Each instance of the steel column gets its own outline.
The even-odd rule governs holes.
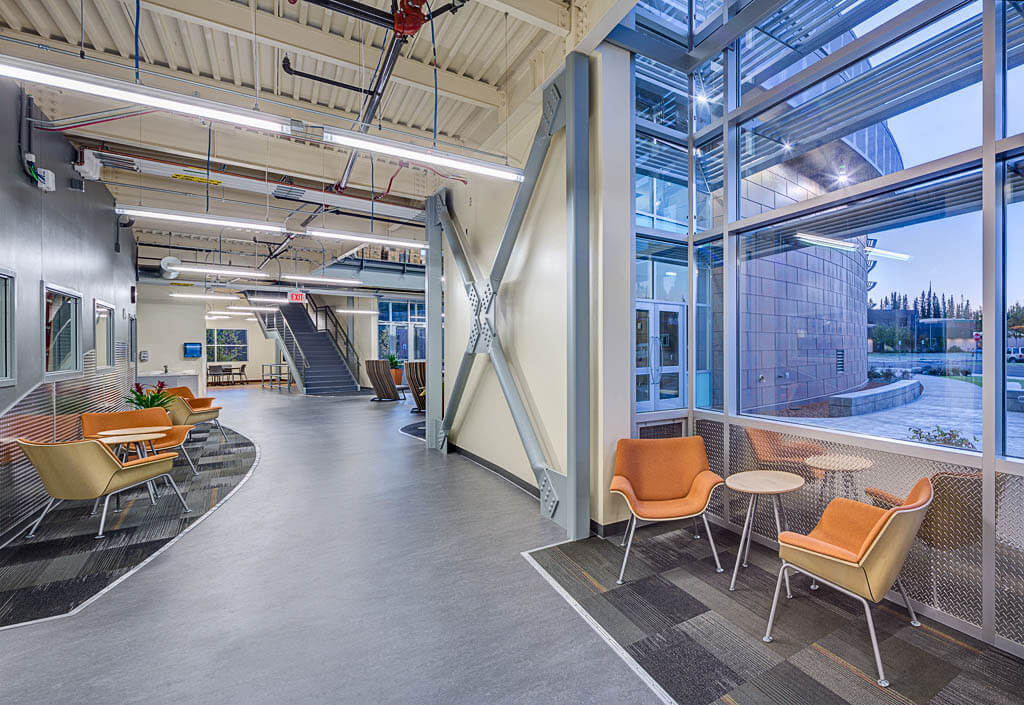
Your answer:
[[[442,290],[443,262],[442,234],[439,210],[438,201],[436,197],[430,197],[425,202],[425,225],[427,245],[426,270],[427,361],[426,370],[426,441],[428,449],[441,449],[440,434],[443,412],[443,387],[442,370],[443,348]]]
[[[588,537],[590,533],[591,402],[590,377],[590,179],[589,141],[590,93],[588,57],[574,51],[566,57],[565,82],[566,167],[567,303],[567,497],[568,538],[576,540]]]

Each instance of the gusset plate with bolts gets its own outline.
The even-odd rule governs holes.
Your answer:
[[[495,319],[501,283],[541,170],[553,134],[565,124],[565,109],[561,84],[564,80],[564,71],[544,88],[542,115],[526,164],[524,179],[518,186],[504,231],[488,277],[477,276],[465,252],[462,231],[455,217],[448,208],[444,189],[428,198],[434,199],[433,212],[437,212],[438,222],[428,222],[427,227],[441,228],[449,251],[464,282],[471,318],[467,346],[450,391],[448,405],[437,433],[440,447],[446,442],[461,401],[475,356],[487,355],[491,361],[536,479],[540,494],[541,513],[566,527],[568,521],[561,498],[567,487],[566,476],[554,470],[547,460],[504,353]]]

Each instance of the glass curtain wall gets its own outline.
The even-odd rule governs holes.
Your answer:
[[[426,311],[424,302],[380,299],[378,303],[378,355],[382,360],[392,354],[402,361],[411,360],[424,360],[426,356]]]

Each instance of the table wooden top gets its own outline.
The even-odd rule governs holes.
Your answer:
[[[164,433],[173,429],[171,426],[148,426],[146,427],[135,427],[109,430],[105,431],[100,431],[95,435],[102,436],[118,436],[140,434]]]
[[[779,471],[766,471],[756,470],[736,473],[726,477],[725,483],[730,489],[749,494],[781,494],[794,491],[802,487],[806,483],[802,477],[794,473]]]
[[[97,439],[101,442],[108,445],[115,445],[131,443],[141,443],[147,441],[152,441],[164,438],[167,435],[163,433],[137,433],[118,436],[107,436]]]
[[[839,472],[854,472],[868,469],[873,466],[873,460],[859,456],[838,454],[823,454],[808,457],[805,461],[807,465],[813,468],[821,470]]]

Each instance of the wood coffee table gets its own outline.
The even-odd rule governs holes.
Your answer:
[[[836,497],[835,478],[837,473],[843,475],[843,486],[844,496],[851,499],[856,499],[857,494],[854,474],[872,468],[874,464],[871,459],[855,455],[841,454],[822,454],[808,457],[804,461],[808,467],[818,470],[824,473],[828,487],[827,493],[832,497]],[[826,501],[824,494],[827,490],[822,486],[822,504]]]
[[[788,525],[779,495],[799,490],[805,483],[804,479],[799,475],[787,472],[754,470],[731,474],[725,478],[725,484],[731,490],[751,495],[743,528],[734,571],[729,590],[734,591],[740,565],[747,568],[751,538],[752,527],[757,508],[759,498],[764,495],[770,495],[777,529],[780,534]],[[787,596],[791,596],[788,573],[786,577]]]

